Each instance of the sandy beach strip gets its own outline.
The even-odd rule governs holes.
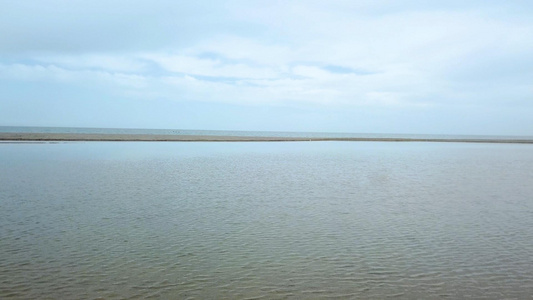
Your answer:
[[[226,142],[267,141],[304,141],[310,139],[300,138],[261,137],[232,136],[198,135],[168,135],[146,134],[104,134],[82,133],[0,133],[0,140],[7,141],[148,141],[152,142],[163,141],[190,142]]]
[[[369,142],[452,142],[475,143],[504,143],[527,144],[533,144],[533,139],[448,139],[430,138],[426,139],[420,138],[365,138],[349,137],[345,138],[319,137],[273,137],[251,136],[227,136],[205,135],[163,135],[141,134],[102,134],[58,133],[0,133],[0,141],[10,142],[57,142],[80,141],[135,141],[158,142],[286,142],[309,141],[340,141]]]

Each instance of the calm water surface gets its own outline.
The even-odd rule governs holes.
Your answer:
[[[482,144],[315,142],[291,143],[94,143],[22,144],[0,143],[0,299],[128,299],[151,298],[173,299],[384,298],[441,298],[532,299],[533,292],[533,145]]]

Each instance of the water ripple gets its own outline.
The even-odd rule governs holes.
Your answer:
[[[398,298],[402,299],[425,298],[530,299],[533,294],[533,256],[533,202],[533,151],[523,145],[384,145],[354,143],[338,147],[290,151],[221,153],[205,150],[198,156],[180,155],[180,145],[167,145],[170,154],[160,157],[147,153],[134,159],[109,159],[105,157],[62,159],[61,154],[74,151],[69,144],[47,145],[1,145],[5,147],[17,147],[19,156],[30,147],[55,147],[57,157],[28,157],[24,160],[12,160],[0,154],[0,299],[199,299]]]

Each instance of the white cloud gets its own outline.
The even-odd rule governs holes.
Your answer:
[[[126,56],[94,54],[83,54],[79,55],[45,55],[34,57],[40,63],[57,65],[65,68],[72,69],[90,70],[97,69],[119,72],[142,72],[146,65],[143,61],[141,61],[130,55]]]
[[[145,76],[123,73],[101,71],[83,70],[70,70],[52,65],[42,66],[44,65],[34,65],[15,64],[11,65],[0,65],[0,78],[7,80],[50,82],[58,83],[67,85],[71,84],[89,86],[93,86],[100,89],[117,88],[144,88],[148,86],[148,81]]]
[[[276,72],[264,67],[251,66],[244,63],[236,62],[232,62],[219,58],[200,58],[192,56],[178,55],[152,54],[144,56],[144,57],[155,62],[168,71],[185,74],[197,75],[215,77],[248,78],[271,78],[277,76]]]
[[[289,63],[295,58],[291,55],[293,50],[290,43],[282,40],[274,39],[267,39],[263,40],[260,36],[256,37],[241,37],[233,35],[224,34],[220,34],[209,39],[205,39],[183,50],[185,53],[193,55],[201,53],[217,53],[229,59],[253,62],[260,65],[278,66]]]
[[[327,80],[325,81],[332,80],[335,76],[339,76],[340,75],[335,75],[329,72],[317,67],[313,66],[300,65],[293,68],[292,69],[292,73],[297,76],[299,76],[311,78],[321,80]]]

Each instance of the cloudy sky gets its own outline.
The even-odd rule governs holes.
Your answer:
[[[245,130],[290,131],[329,131],[338,132],[533,135],[533,1],[450,0],[444,1],[387,0],[335,1],[254,1],[26,0],[0,0],[0,125]]]

